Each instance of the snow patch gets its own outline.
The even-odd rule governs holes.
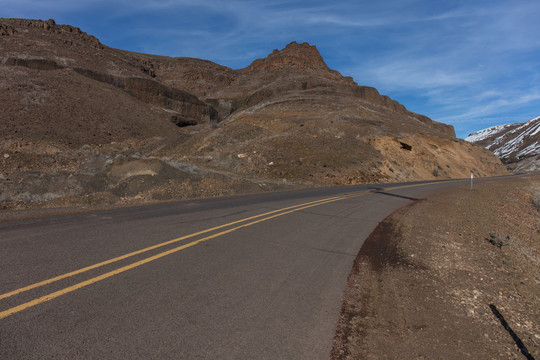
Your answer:
[[[517,153],[517,157],[520,158],[535,155],[540,154],[540,144],[539,142],[535,142]]]
[[[507,127],[513,124],[507,124],[503,125],[499,125],[485,129],[469,134],[467,138],[465,138],[466,141],[471,142],[476,142],[481,141],[501,131],[506,127]]]

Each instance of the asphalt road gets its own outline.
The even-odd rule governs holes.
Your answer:
[[[0,359],[328,359],[347,277],[357,254],[365,239],[379,222],[396,209],[415,199],[451,186],[468,186],[467,180],[444,182],[343,187],[234,197],[174,203],[0,224]]]

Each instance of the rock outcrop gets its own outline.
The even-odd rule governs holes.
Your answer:
[[[296,41],[289,44],[282,50],[275,49],[272,53],[265,58],[253,61],[244,71],[248,72],[261,71],[271,71],[288,69],[309,70],[314,70],[327,72],[331,72],[316,47],[307,43],[298,44]]]
[[[15,28],[11,26],[4,24],[0,24],[0,36],[10,36],[15,34],[16,32]]]
[[[75,72],[91,79],[111,85],[124,91],[145,103],[157,106],[163,109],[171,110],[178,113],[170,116],[173,118],[181,117],[191,119],[193,125],[210,121],[211,107],[198,99],[197,97],[184,91],[177,89],[168,87],[154,80],[140,77],[116,77],[111,75],[99,73],[87,69],[73,68]]]
[[[57,25],[53,18],[46,21],[25,19],[1,19],[1,21],[5,23],[1,26],[6,26],[12,28],[45,30],[47,32],[53,33],[62,37],[69,37],[69,40],[66,40],[66,44],[70,45],[84,43],[88,44],[97,49],[103,49],[104,47],[97,38],[84,32],[79,28],[68,25]],[[10,24],[5,24],[6,22]]]

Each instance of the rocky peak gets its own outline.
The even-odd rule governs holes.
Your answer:
[[[265,58],[256,60],[245,70],[252,71],[272,70],[293,69],[329,70],[329,69],[316,47],[307,43],[298,44],[297,42],[292,42],[281,50],[275,50]]]
[[[28,19],[21,19],[13,18],[15,19],[2,18],[0,21],[0,35],[12,35],[16,34],[18,29],[32,29],[43,30],[47,33],[54,34],[58,36],[63,36],[69,38],[70,40],[65,39],[66,45],[69,41],[70,45],[78,41],[88,44],[94,48],[103,49],[104,47],[97,38],[84,32],[79,28],[68,25],[58,25],[52,18],[46,21],[42,20]]]

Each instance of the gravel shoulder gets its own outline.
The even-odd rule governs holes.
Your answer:
[[[536,359],[540,358],[540,175],[490,181],[477,184],[472,191],[466,187],[452,189],[416,202],[396,212],[383,221],[366,241],[357,258],[350,276],[336,333],[332,355],[333,359]]]

